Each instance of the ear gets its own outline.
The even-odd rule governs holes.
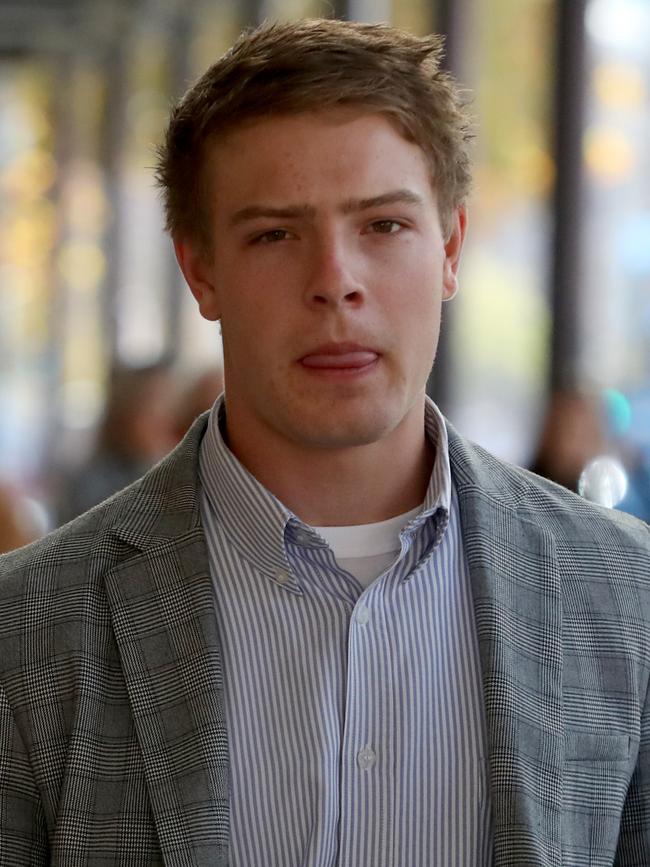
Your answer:
[[[451,230],[445,245],[445,257],[443,275],[443,300],[450,300],[456,293],[458,289],[458,280],[457,276],[461,254],[467,228],[467,211],[463,205],[454,210],[451,223]]]
[[[221,314],[218,294],[215,287],[213,269],[205,253],[200,250],[197,243],[186,239],[174,239],[174,248],[177,260],[186,281],[198,304],[201,315],[207,320],[216,321],[220,319]]]

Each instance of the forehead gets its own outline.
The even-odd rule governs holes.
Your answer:
[[[243,123],[214,141],[205,151],[205,167],[215,201],[265,196],[293,196],[327,198],[327,194],[338,195],[344,190],[360,197],[376,195],[388,189],[416,186],[419,193],[431,192],[431,173],[424,152],[404,135],[397,122],[385,115],[354,106],[266,117]]]

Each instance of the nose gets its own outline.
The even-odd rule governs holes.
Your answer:
[[[354,253],[343,239],[327,238],[314,243],[306,289],[306,300],[311,306],[337,308],[342,306],[357,307],[363,303],[366,293],[365,287],[360,276],[360,263]]]

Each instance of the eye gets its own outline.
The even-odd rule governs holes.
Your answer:
[[[382,220],[374,221],[369,228],[372,233],[383,234],[394,234],[400,231],[403,227],[402,223],[395,220],[386,219]]]
[[[294,236],[287,230],[280,229],[273,229],[252,237],[252,243],[257,244],[270,244],[286,240]]]

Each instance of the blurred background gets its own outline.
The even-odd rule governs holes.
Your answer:
[[[445,307],[442,339],[429,390],[452,422],[464,433],[507,460],[533,468],[599,502],[650,517],[650,0],[243,0],[0,0],[0,526],[17,525],[11,546],[55,526],[128,481],[165,453],[220,390],[220,337],[214,325],[203,321],[182,281],[162,226],[161,208],[153,182],[154,146],[160,139],[170,104],[233,40],[242,27],[264,20],[327,16],[394,23],[420,34],[435,31],[446,34],[448,66],[474,95],[476,180],[458,298]]]

